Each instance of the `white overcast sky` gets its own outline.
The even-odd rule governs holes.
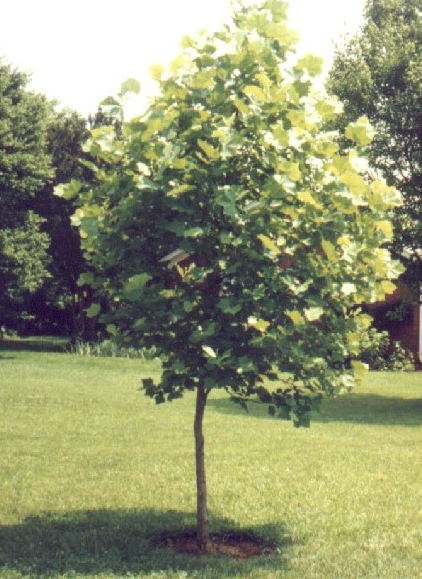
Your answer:
[[[96,110],[98,104],[104,97],[118,92],[122,81],[129,77],[140,79],[143,95],[149,95],[153,85],[149,80],[149,66],[157,63],[165,65],[179,54],[179,39],[186,34],[194,35],[201,29],[215,30],[230,19],[230,0],[0,0],[0,55],[4,61],[32,75],[32,88],[85,115]],[[333,45],[343,34],[356,32],[361,22],[364,0],[290,0],[289,23],[300,35],[299,51],[320,54],[329,63]]]

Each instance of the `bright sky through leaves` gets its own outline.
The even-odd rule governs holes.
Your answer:
[[[155,0],[151,1],[131,0],[71,0],[3,0],[1,4],[0,35],[0,56],[13,65],[32,74],[32,88],[85,114],[96,111],[98,102],[108,95],[117,93],[122,81],[128,77],[138,78],[141,82],[143,95],[150,94],[155,84],[149,80],[149,66],[158,63],[165,65],[179,53],[179,39],[186,34],[196,35],[201,28],[216,29],[229,20],[231,11],[229,0]],[[334,41],[347,31],[355,31],[360,22],[364,0],[290,0],[290,24],[300,35],[299,51],[304,52],[311,51],[322,56],[329,61]]]

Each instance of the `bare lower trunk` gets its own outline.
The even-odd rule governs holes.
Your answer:
[[[199,550],[204,553],[208,551],[209,543],[207,520],[207,493],[206,484],[205,461],[203,427],[203,420],[207,396],[204,386],[200,384],[197,389],[196,410],[194,424],[196,467],[197,499],[197,542]]]

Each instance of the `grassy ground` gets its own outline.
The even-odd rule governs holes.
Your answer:
[[[193,445],[193,396],[158,407],[137,390],[142,376],[160,373],[158,363],[116,359],[92,359],[54,352],[55,343],[49,343],[50,352],[42,353],[42,343],[25,342],[0,345],[0,579],[44,578],[113,579],[133,578],[164,579],[277,579],[422,579],[422,374],[372,374],[354,394],[327,401],[309,430],[295,430],[290,424],[271,419],[258,406],[247,415],[217,391],[209,401],[205,424],[211,526],[215,529],[248,529],[281,544],[277,556],[239,561],[215,557],[194,558],[154,547],[150,539],[159,532],[193,527],[195,520]]]

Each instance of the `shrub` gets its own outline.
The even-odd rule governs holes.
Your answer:
[[[406,349],[396,340],[392,345],[387,331],[378,332],[374,327],[360,334],[360,357],[361,361],[367,363],[371,370],[396,371],[394,370],[409,371],[415,371],[415,365],[413,355],[410,351]]]

